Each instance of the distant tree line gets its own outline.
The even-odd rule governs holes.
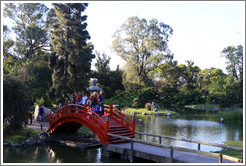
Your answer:
[[[54,104],[64,104],[65,98],[69,97],[74,91],[85,91],[89,84],[89,79],[92,77],[98,78],[98,85],[104,89],[106,98],[121,97],[134,102],[136,106],[143,106],[144,102],[156,101],[167,107],[174,105],[184,105],[194,103],[217,103],[223,106],[229,106],[235,104],[242,106],[243,100],[243,48],[241,45],[237,46],[229,46],[222,50],[221,54],[227,61],[227,68],[228,74],[223,73],[222,69],[214,68],[210,68],[202,70],[190,60],[186,60],[186,64],[179,64],[174,59],[174,55],[168,48],[168,43],[169,39],[173,33],[172,27],[155,19],[148,20],[135,17],[129,17],[113,35],[114,39],[112,46],[116,56],[119,56],[126,62],[123,68],[117,67],[115,71],[110,69],[110,58],[106,53],[98,51],[93,52],[94,48],[93,43],[89,43],[90,35],[87,29],[87,16],[82,13],[88,8],[88,3],[53,3],[51,10],[41,3],[5,3],[3,15],[8,18],[12,24],[3,24],[3,68],[4,120],[8,120],[14,129],[16,126],[11,122],[18,121],[18,127],[34,103],[38,104],[40,101],[47,106],[51,106]],[[96,58],[95,70],[91,70],[92,60]]]

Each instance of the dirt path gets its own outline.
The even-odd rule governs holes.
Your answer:
[[[30,125],[27,125],[28,128],[36,129],[37,130],[41,130],[41,128],[39,122],[34,122]],[[47,122],[43,122],[43,128],[42,126],[43,131],[46,131],[48,129],[49,125],[49,123]]]

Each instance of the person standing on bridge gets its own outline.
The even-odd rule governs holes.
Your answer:
[[[76,92],[76,104],[78,104],[81,100],[81,96],[80,92]]]
[[[75,94],[73,94],[75,93],[71,94],[70,100],[71,104],[75,104],[76,98]]]
[[[101,90],[99,94],[98,101],[99,99],[99,115],[100,117],[104,115],[104,101],[103,90]]]
[[[98,99],[97,94],[95,91],[89,98],[85,99],[85,101],[90,100],[92,101],[91,106],[92,111],[96,113],[97,113],[98,105]]]

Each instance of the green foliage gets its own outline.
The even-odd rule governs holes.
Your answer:
[[[59,103],[63,103],[65,98],[75,91],[79,91],[84,90],[88,87],[89,83],[89,76],[91,65],[91,61],[95,56],[92,54],[93,46],[92,44],[87,42],[91,37],[86,29],[87,25],[86,21],[87,17],[86,15],[82,15],[88,5],[87,3],[54,3],[54,9],[49,14],[49,25],[51,36],[51,41],[53,53],[50,55],[49,66],[53,69],[52,80],[53,84],[49,94],[50,98],[56,98]]]
[[[19,78],[14,78],[8,75],[4,75],[3,78],[3,121],[7,126],[8,124],[8,128],[17,130],[18,129],[22,127],[22,123],[25,122],[26,118],[27,112],[32,102],[29,94],[30,94],[29,90],[24,83],[23,80],[17,79]]]
[[[16,143],[24,143],[24,142],[27,138],[27,132],[30,132],[30,136],[33,137],[37,137],[40,132],[40,130],[30,129],[32,128],[23,127],[22,129],[16,130],[9,130],[9,128],[5,127],[3,127],[3,140],[4,142],[13,143],[13,142]]]
[[[218,121],[220,121],[220,118],[223,117],[225,123],[238,122],[242,122],[243,120],[243,111],[241,109],[237,109],[237,110],[224,111],[220,111],[217,115]]]
[[[42,96],[41,98],[37,98],[35,102],[34,101],[34,105],[40,105],[40,104],[44,105],[44,98]]]
[[[142,106],[141,105],[139,98],[137,97],[138,98],[134,98],[133,101],[132,107],[134,108],[138,108]]]
[[[122,82],[122,77],[123,73],[119,68],[119,64],[117,67],[115,71],[111,71],[109,66],[110,60],[112,58],[108,57],[104,52],[102,55],[98,52],[96,52],[97,57],[97,61],[95,65],[97,70],[92,72],[91,77],[96,78],[97,78],[99,82],[99,86],[103,89],[105,93],[105,97],[110,98],[112,98],[115,93],[116,90],[124,90],[124,88]]]
[[[168,40],[170,35],[172,35],[172,28],[168,25],[161,22],[160,23],[155,19],[151,19],[148,23],[145,19],[141,19],[137,17],[131,17],[114,33],[113,49],[122,59],[126,61],[124,72],[123,83],[126,90],[130,90],[130,88],[133,92],[137,92],[144,87],[148,87],[150,82],[149,77],[149,72],[154,68],[165,58],[164,55],[168,51],[167,47]]]
[[[226,58],[227,60],[227,66],[226,68],[228,72],[229,72],[231,76],[233,76],[236,80],[243,79],[243,46],[241,45],[236,46],[238,47],[232,46],[228,46],[226,49],[225,47],[221,53],[221,56]]]
[[[199,92],[196,90],[191,91],[187,89],[183,89],[183,90],[176,94],[174,98],[175,102],[176,101],[175,103],[179,106],[183,106],[189,104],[193,104],[200,103],[201,99],[200,96],[201,96]]]
[[[215,152],[215,153],[219,153],[223,154],[237,158],[238,158],[242,159],[241,152],[242,151],[227,149],[224,150]],[[243,141],[228,141],[224,142],[224,144],[230,146],[243,147]]]
[[[45,26],[44,16],[46,13],[48,9],[44,4],[38,3],[6,3],[5,5],[4,12],[4,16],[8,17],[14,21],[13,29],[16,35],[16,39],[14,43],[14,53],[13,51],[14,56],[19,57],[29,58],[32,57],[40,51],[44,49],[45,47],[49,46],[49,43],[47,42],[48,38],[47,30],[44,28]]]
[[[146,102],[150,103],[156,101],[158,96],[157,95],[157,91],[153,89],[155,88],[152,87],[147,87],[149,88],[144,88],[140,90],[138,94],[139,104],[142,107],[144,107]]]

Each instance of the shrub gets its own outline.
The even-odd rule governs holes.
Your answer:
[[[138,95],[140,107],[143,107],[145,103],[155,101],[157,98],[157,91],[153,89],[155,88],[151,87],[147,87],[149,88],[144,88],[140,90]]]
[[[134,98],[133,102],[132,107],[137,108],[141,106],[139,99],[140,98]]]

